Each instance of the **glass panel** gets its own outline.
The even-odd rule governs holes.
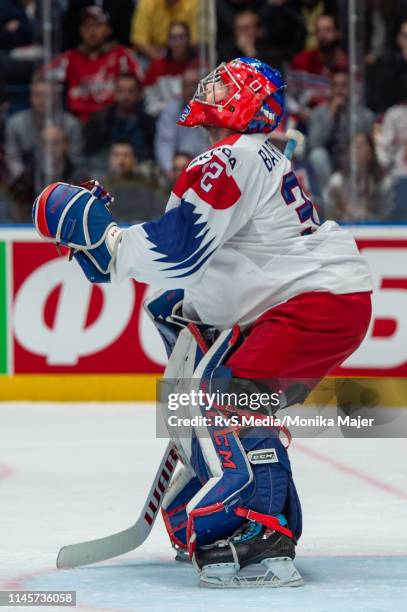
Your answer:
[[[86,17],[71,0],[25,1],[17,18],[6,19],[0,43],[0,222],[29,222],[32,198],[48,183],[55,180],[79,181],[91,176],[107,180],[111,189],[117,189],[116,211],[121,221],[139,221],[163,212],[170,188],[184,166],[209,145],[208,136],[202,129],[178,138],[174,123],[194,91],[200,75],[209,73],[219,62],[241,55],[253,55],[281,70],[287,83],[287,117],[272,138],[284,147],[284,131],[293,126],[306,134],[305,144],[297,149],[293,164],[303,187],[311,195],[323,219],[332,218],[347,222],[376,221],[407,221],[407,104],[407,11],[403,13],[403,3],[374,0],[350,0],[335,3],[316,0],[258,0],[250,11],[245,4],[223,0],[199,0],[199,10],[171,25],[158,15],[148,43],[141,34],[147,27],[131,1],[118,3],[121,11],[111,8],[111,14],[103,13],[103,2],[96,2]],[[161,56],[173,62],[163,70],[154,59]],[[134,201],[145,202],[147,197],[153,204],[135,207]],[[119,71],[135,76],[120,81]],[[118,63],[112,72],[109,67],[114,60]],[[94,60],[99,67],[88,69]]]

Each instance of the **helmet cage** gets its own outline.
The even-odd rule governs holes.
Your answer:
[[[235,78],[229,69],[227,64],[223,62],[210,73],[199,81],[197,89],[192,99],[208,106],[214,107],[219,110],[223,110],[235,99],[239,97],[242,90],[242,86]],[[229,89],[232,88],[232,91],[227,91],[225,96],[217,98],[222,95],[222,89]],[[261,84],[258,82],[259,87],[256,91],[261,88]],[[212,96],[212,101],[209,97]]]

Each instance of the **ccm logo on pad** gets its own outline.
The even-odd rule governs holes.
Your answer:
[[[278,463],[278,458],[277,453],[275,449],[261,449],[263,450],[252,451],[248,452],[247,456],[251,464]]]

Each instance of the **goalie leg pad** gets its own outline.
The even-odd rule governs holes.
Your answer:
[[[183,467],[177,473],[168,490],[163,501],[162,508],[162,512],[163,520],[172,544],[174,548],[187,550],[187,513],[186,509],[187,505],[193,497],[201,488],[201,484],[199,480],[190,469]]]
[[[199,441],[200,453],[204,456],[210,472],[208,480],[187,506],[188,518],[188,545],[191,556],[196,547],[213,542],[218,539],[229,536],[243,523],[243,519],[235,514],[234,509],[243,504],[246,497],[250,497],[253,493],[253,473],[241,443],[235,433],[226,434],[212,430],[211,437]]]
[[[245,496],[244,505],[252,510],[272,516],[283,516],[290,530],[294,533],[296,540],[300,538],[302,531],[302,514],[300,502],[293,478],[288,454],[277,433],[269,429],[256,428],[242,433],[241,442],[251,464],[254,476],[255,488],[252,497]]]
[[[196,548],[230,536],[245,521],[241,519],[254,513],[277,518],[278,522],[289,530],[296,541],[300,538],[302,530],[302,519],[301,506],[292,476],[291,468],[287,452],[277,435],[270,435],[270,430],[249,431],[240,441],[235,434],[219,435],[214,434],[215,448],[219,454],[222,471],[221,478],[211,477],[188,505],[188,535],[190,554],[194,552]],[[245,516],[239,508],[249,509]]]

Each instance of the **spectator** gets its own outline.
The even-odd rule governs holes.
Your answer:
[[[332,76],[331,100],[327,103],[319,106],[310,114],[309,127],[308,146],[310,150],[309,160],[313,167],[321,189],[326,185],[332,172],[340,167],[345,153],[349,148],[349,76],[347,72],[339,71]],[[371,133],[375,115],[367,108],[362,106],[357,109],[357,130],[364,133]]]
[[[353,142],[357,171],[356,175],[357,197],[356,206],[352,206],[349,195],[351,190],[349,175],[349,152],[343,160],[342,168],[331,176],[324,195],[326,206],[326,218],[337,218],[343,221],[354,221],[380,219],[385,217],[389,193],[384,180],[384,172],[378,161],[372,136],[364,131],[356,134]]]
[[[267,0],[216,0],[217,41],[217,47],[220,60],[223,60],[225,53],[225,49],[229,48],[233,45],[234,39],[234,25],[236,16],[241,12],[247,10],[251,10],[257,13],[267,5]]]
[[[136,154],[130,142],[122,141],[114,143],[111,147],[107,174],[102,181],[105,187],[114,197],[113,209],[115,218],[121,222],[132,223],[147,221],[159,216],[164,212],[167,196],[160,190],[155,182],[145,177],[139,172]]]
[[[378,156],[381,163],[394,177],[401,176],[407,176],[407,100],[405,104],[397,105],[389,108],[383,116],[383,120],[376,133],[376,140]]]
[[[407,221],[407,208],[406,204],[407,200],[407,99],[405,103],[399,104],[389,108],[384,114],[382,124],[376,129],[376,138],[377,152],[380,163],[385,167],[388,172],[388,178],[391,190],[391,198],[389,198],[389,208],[387,218],[397,221]]]
[[[272,52],[271,58],[272,64],[281,69],[285,68],[285,64],[291,60],[295,54],[299,52],[303,49],[307,32],[302,15],[294,8],[290,0],[276,0],[265,7],[260,13],[260,19],[264,32],[264,36],[267,43],[271,48]]]
[[[132,74],[122,74],[117,77],[115,84],[115,103],[107,109],[94,113],[84,128],[85,144],[85,152],[89,159],[91,168],[98,169],[106,167],[110,147],[113,142],[125,140],[131,143],[140,162],[153,157],[152,144],[154,133],[154,124],[151,118],[145,113],[142,86],[136,75]]]
[[[237,57],[245,56],[250,57],[255,57],[271,65],[278,67],[279,65],[280,55],[275,53],[273,49],[266,43],[263,31],[258,14],[250,9],[246,9],[235,16],[234,23],[234,38],[232,44],[224,44],[221,48],[221,57],[222,61],[229,61]]]
[[[122,179],[128,179],[133,178],[136,174],[137,160],[133,146],[130,142],[123,141],[114,143],[111,147],[109,158],[109,173],[111,177]]]
[[[17,208],[15,217],[20,222],[31,223],[31,216],[32,204],[36,195],[49,183],[55,181],[61,181],[78,183],[88,178],[82,169],[74,167],[69,158],[69,140],[66,132],[61,127],[54,125],[44,126],[40,132],[38,145],[27,158],[22,172],[10,183],[10,192],[16,203]]]
[[[346,70],[348,62],[347,57],[340,46],[341,36],[333,16],[327,15],[321,15],[316,22],[316,34],[318,45],[315,49],[301,52],[294,56],[287,77],[288,88],[290,92],[288,100],[288,105],[291,112],[299,114],[306,124],[311,108],[329,99],[330,87],[330,77],[336,69]]]
[[[167,181],[161,181],[163,189],[168,193],[172,190],[178,179],[181,175],[183,171],[190,163],[194,159],[190,155],[182,152],[175,152],[174,157],[172,161],[172,168],[168,174]]]
[[[396,40],[397,44],[397,50],[389,50],[385,57],[372,66],[368,68],[366,75],[367,81],[367,100],[371,107],[377,112],[383,112],[391,106],[397,105],[407,100],[407,20],[404,20],[400,25]]]
[[[32,44],[34,40],[34,32],[33,23],[29,15],[27,8],[34,4],[31,0],[0,0],[0,50],[9,52],[16,48]]]
[[[33,0],[0,0],[0,80],[4,80],[8,83],[21,83],[28,84],[33,76],[36,61],[42,57],[42,49],[39,45],[35,44],[38,27],[37,19],[37,2]]]
[[[193,129],[188,128],[178,125],[177,122],[182,111],[185,106],[194,95],[199,79],[199,74],[197,69],[189,69],[183,74],[182,87],[182,98],[175,99],[168,104],[161,113],[157,122],[154,146],[156,159],[159,166],[169,180],[171,180],[172,164],[176,151],[181,151],[194,157],[206,150],[209,146],[209,138],[207,132],[201,127]]]
[[[6,184],[0,181],[0,224],[18,223],[22,221],[19,214],[18,204],[13,198]]]
[[[2,151],[5,138],[5,124],[7,116],[9,104],[6,98],[5,92],[5,88],[4,83],[0,81],[0,151]],[[0,165],[1,167],[1,162]]]
[[[81,181],[88,177],[81,166],[74,166],[69,157],[70,142],[67,132],[60,126],[53,124],[45,127],[41,130],[39,155],[36,155],[33,161],[37,175],[37,180],[40,184],[37,192],[47,184],[54,181],[76,182]]]
[[[137,51],[145,56],[152,61],[160,58],[167,43],[169,27],[172,22],[177,21],[182,21],[188,24],[191,35],[191,44],[196,46],[198,38],[198,12],[199,0],[139,0],[133,14],[131,29],[131,41]]]
[[[337,0],[297,0],[293,3],[300,14],[304,22],[307,33],[304,46],[306,51],[314,49],[318,46],[317,31],[317,21],[321,15],[337,15]]]
[[[46,122],[46,110],[47,100],[53,102],[57,99],[56,84],[36,76],[31,84],[30,93],[30,108],[14,114],[7,119],[5,130],[5,154],[8,171],[11,181],[22,174],[26,161],[32,158],[39,141],[39,135]],[[77,119],[67,112],[56,111],[53,118],[61,128],[65,131],[69,144],[67,151],[67,156],[72,167],[80,167],[83,162],[83,143],[81,126]]]
[[[173,22],[169,27],[166,53],[164,57],[153,61],[150,65],[146,73],[144,82],[146,99],[146,107],[149,114],[156,117],[170,100],[181,95],[182,83],[182,73],[190,66],[196,63],[196,53],[190,43],[190,33],[188,24],[184,22]]]
[[[363,10],[356,22],[356,28],[358,40],[363,39],[366,65],[365,69],[371,67],[379,60],[383,59],[386,54],[386,49],[390,51],[394,46],[398,26],[400,22],[400,16],[406,13],[407,3],[403,0],[365,0]],[[339,18],[343,35],[343,47],[348,49],[349,43],[348,37],[349,31],[349,7],[347,3],[339,2]]]
[[[183,152],[176,152],[173,159],[172,168],[172,183],[175,184],[175,183],[181,175],[184,170],[189,164],[193,159],[190,155]]]
[[[131,43],[129,38],[131,18],[134,7],[134,0],[69,0],[68,5],[64,13],[62,24],[62,29],[64,40],[64,49],[76,47],[79,43],[79,33],[81,14],[86,7],[96,4],[109,14],[114,38],[127,47]]]
[[[68,109],[86,123],[94,112],[105,109],[113,103],[115,81],[119,73],[126,73],[139,74],[138,64],[130,50],[114,41],[109,41],[112,32],[108,14],[98,7],[93,6],[87,8],[82,14],[80,29],[81,44],[75,49],[64,52],[52,63],[52,69],[66,86]]]

